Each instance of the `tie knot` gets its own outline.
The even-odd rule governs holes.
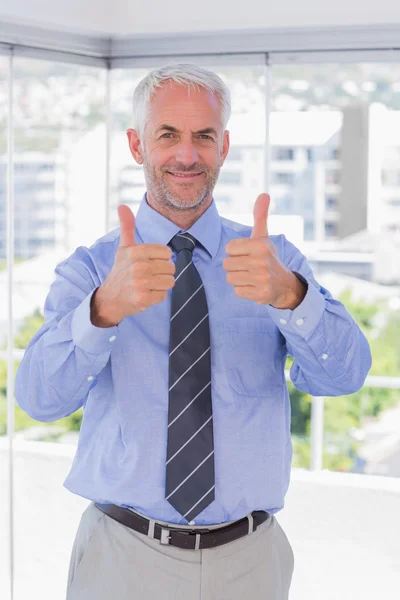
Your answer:
[[[178,233],[170,240],[169,244],[175,252],[179,252],[185,249],[188,250],[193,251],[195,247],[196,243],[196,239],[188,233]]]

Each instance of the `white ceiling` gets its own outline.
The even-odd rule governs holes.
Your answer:
[[[65,31],[95,34],[115,35],[166,34],[177,32],[240,30],[271,28],[305,27],[310,26],[400,24],[400,0],[335,0],[335,2],[323,2],[319,0],[279,0],[248,0],[236,4],[233,0],[202,0],[198,4],[188,0],[5,0],[0,0],[0,20],[16,23],[38,25]]]

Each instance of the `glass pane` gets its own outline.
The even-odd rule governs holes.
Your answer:
[[[125,130],[132,127],[132,99],[134,90],[142,78],[148,73],[148,69],[135,69],[115,69],[111,71],[111,97],[112,119],[111,154],[110,179],[110,229],[118,228],[119,224],[117,209],[118,204],[127,204],[135,214],[145,191],[145,181],[142,167],[136,164],[130,152]]]
[[[6,248],[7,192],[7,139],[8,117],[8,69],[9,59],[0,55],[0,533],[0,597],[9,600],[10,596],[10,540],[9,536],[10,514],[10,507],[9,496],[10,492],[9,463],[9,446],[7,436],[7,364],[5,359],[7,350],[7,309],[8,305],[7,298]]]
[[[55,267],[78,247],[91,245],[105,232],[106,148],[105,114],[106,98],[106,72],[95,68],[67,65],[45,61],[16,58],[15,62],[14,105],[15,165],[15,266],[13,298],[15,325],[15,347],[20,354],[43,321],[43,304],[54,276]],[[81,512],[87,501],[72,495],[62,487],[74,455],[81,418],[81,411],[53,423],[41,423],[33,420],[17,406],[15,412],[16,437],[15,448],[15,599],[22,600],[30,596],[52,599],[65,597],[69,557]]]
[[[400,330],[399,296],[400,168],[400,65],[389,63],[277,65],[272,69],[271,160],[271,192],[274,214],[298,217],[304,232],[303,250],[308,257],[319,282],[344,302],[370,341],[373,357],[372,375],[400,377],[400,345],[397,338]],[[325,399],[324,468],[343,471],[371,473],[398,477],[400,398],[400,390],[384,388],[389,384],[382,380],[380,388],[365,387],[355,395]],[[296,390],[292,395],[294,466],[309,467],[310,397]]]
[[[220,214],[232,220],[252,224],[253,205],[258,195],[264,191],[265,165],[265,120],[266,112],[265,97],[266,87],[265,68],[262,64],[254,66],[240,66],[209,68],[218,73],[228,86],[231,92],[232,110],[231,117],[226,128],[230,131],[230,138],[231,146],[225,162],[221,170],[214,194],[216,203]]]

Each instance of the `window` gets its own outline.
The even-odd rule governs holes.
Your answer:
[[[105,105],[105,71],[99,69],[31,59],[15,58],[15,109],[14,126],[15,152],[15,213],[27,213],[34,202],[46,202],[49,206],[49,216],[53,221],[53,238],[49,237],[43,229],[38,228],[34,219],[30,218],[17,222],[15,234],[20,243],[16,249],[16,259],[26,259],[41,253],[41,240],[46,251],[51,238],[54,247],[63,248],[67,252],[85,243],[90,244],[104,231],[105,215],[105,182],[101,173],[105,171],[101,162],[106,140],[104,127]],[[90,182],[91,193],[87,194],[87,182]]]
[[[41,324],[43,304],[54,276],[54,267],[78,246],[91,245],[104,231],[106,205],[105,200],[104,158],[106,154],[105,110],[106,102],[106,71],[98,68],[72,65],[28,58],[13,57],[13,98],[14,168],[15,229],[14,248],[15,258],[12,303],[14,311],[14,339],[22,350]],[[47,497],[61,488],[68,454],[63,459],[47,442],[69,442],[71,460],[76,446],[80,416],[79,412],[57,422],[40,423],[28,417],[19,407],[15,406],[16,439],[25,445],[27,440],[36,448],[35,452],[28,451],[21,460],[20,450],[14,448],[13,476],[16,483],[13,504],[16,523],[23,523],[27,497],[36,515],[41,501],[36,493],[38,481],[47,481]],[[16,535],[13,541],[15,564],[15,600],[22,600],[27,594],[40,598],[40,582],[46,580],[52,597],[62,597],[65,592],[64,559],[57,558],[49,571],[49,564],[37,553],[37,540],[53,534],[51,520],[32,519],[32,528],[28,540]],[[5,334],[7,330],[7,288],[2,270],[7,247],[5,219],[0,219],[0,305],[4,308],[0,317],[0,353],[4,351]],[[9,540],[7,524],[2,521],[8,510],[0,510],[0,554],[2,558],[0,569],[0,598],[8,598],[9,577],[7,573]],[[3,60],[0,56],[0,159],[2,180],[6,156],[7,94]],[[7,385],[5,363],[0,355],[0,448],[2,465],[6,464],[6,455]],[[67,516],[66,529],[76,529],[72,495],[68,495],[55,508],[54,519],[58,522]],[[1,473],[0,506],[8,507],[6,470]],[[7,190],[1,190],[0,203],[5,207]],[[21,357],[15,352],[15,367]],[[70,544],[64,536],[62,544]]]
[[[281,161],[292,161],[294,160],[295,152],[293,148],[287,147],[274,147],[276,148],[272,148],[272,160]]]
[[[400,169],[384,169],[386,170],[382,170],[382,182],[383,186],[388,187],[395,187],[399,186],[400,188]]]
[[[332,160],[339,160],[340,156],[340,149],[338,148],[332,148],[330,152],[330,156]]]
[[[242,160],[243,152],[242,148],[236,146],[231,146],[228,153],[226,160],[229,161],[240,161]]]
[[[294,183],[295,178],[295,174],[290,172],[274,172],[276,173],[272,173],[272,183],[279,184],[283,184],[290,185]]]
[[[241,183],[241,172],[237,171],[226,171],[222,170],[220,173],[218,181],[220,186],[225,184],[232,185],[240,185]]]
[[[326,208],[327,210],[331,210],[337,208],[337,203],[338,205],[337,198],[334,196],[329,196],[331,195],[327,196],[326,197]]]
[[[334,223],[329,222],[325,223],[325,233],[326,237],[331,238],[336,236],[336,224]]]
[[[326,172],[326,184],[329,185],[336,185],[340,184],[340,173],[338,170],[334,169],[327,169]]]
[[[214,198],[217,204],[224,205],[225,208],[228,207],[231,202],[231,198],[230,196],[218,194],[217,196],[214,196]]]

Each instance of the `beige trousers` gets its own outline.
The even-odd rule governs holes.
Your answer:
[[[287,600],[294,566],[294,555],[288,539],[273,515],[252,534],[220,547],[196,551],[161,545],[160,542],[128,528],[104,514],[91,503],[83,514],[72,551],[68,581],[67,600]]]

